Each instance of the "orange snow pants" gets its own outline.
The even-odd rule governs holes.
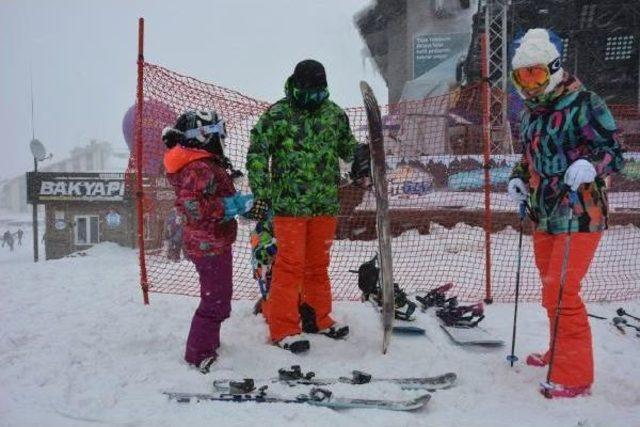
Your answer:
[[[335,218],[330,216],[300,217],[275,216],[274,221],[274,235],[278,249],[273,266],[271,283],[267,301],[263,305],[263,312],[268,324],[272,341],[276,342],[287,336],[298,334],[303,330],[307,332],[314,332],[330,327],[334,322],[330,316],[332,308],[332,297],[328,269],[330,261],[330,250],[335,234],[337,222]]]
[[[587,233],[580,232],[571,234],[565,286],[563,291],[553,366],[550,380],[554,383],[569,387],[590,386],[594,379],[594,368],[591,331],[585,306],[579,294],[582,280],[587,272],[601,237],[601,232]],[[535,259],[542,280],[542,305],[547,311],[550,329],[550,349],[552,338],[561,278],[561,273],[567,233],[555,235],[536,231],[533,236]],[[550,350],[544,356],[548,363],[550,356]]]

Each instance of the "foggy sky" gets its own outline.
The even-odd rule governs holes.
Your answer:
[[[3,153],[0,157],[0,179],[22,174],[34,165],[27,143],[31,140],[30,68],[32,70],[35,99],[35,134],[54,155],[54,161],[66,157],[72,147],[83,145],[93,138],[111,142],[117,151],[127,150],[121,131],[122,117],[135,98],[137,39],[137,17],[145,17],[145,59],[178,72],[239,91],[257,99],[275,101],[283,95],[283,83],[299,60],[311,57],[323,62],[327,71],[331,98],[343,107],[361,105],[358,81],[364,78],[371,83],[380,101],[385,102],[387,98],[386,87],[368,59],[364,68],[361,52],[365,45],[353,24],[353,14],[370,4],[370,0],[190,0],[186,1],[86,0],[0,0],[0,118]]]

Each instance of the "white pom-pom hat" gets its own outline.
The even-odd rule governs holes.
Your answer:
[[[558,36],[548,30],[540,28],[528,30],[522,38],[518,39],[514,42],[515,51],[511,63],[513,69],[537,65],[543,65],[547,66],[555,61],[556,66],[550,69],[550,75],[549,82],[544,91],[545,94],[550,93],[562,80],[564,72],[561,66],[561,42]]]

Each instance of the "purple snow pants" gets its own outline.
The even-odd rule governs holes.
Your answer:
[[[216,350],[220,344],[220,327],[222,322],[229,317],[231,310],[232,284],[232,251],[229,247],[224,253],[214,256],[204,256],[193,261],[199,274],[200,288],[200,303],[194,314],[186,346],[185,360],[189,363],[197,365],[207,357],[217,357]]]

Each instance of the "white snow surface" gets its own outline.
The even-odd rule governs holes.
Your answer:
[[[351,325],[349,340],[336,342],[324,337],[311,336],[311,352],[299,357],[267,344],[267,328],[262,318],[252,315],[252,301],[234,301],[231,318],[223,324],[221,354],[213,372],[205,376],[187,366],[182,360],[185,337],[198,299],[180,296],[151,294],[151,305],[144,307],[138,283],[137,252],[106,242],[88,251],[86,255],[32,264],[29,229],[24,245],[11,254],[5,246],[0,252],[0,290],[2,297],[0,347],[0,426],[284,426],[492,426],[584,426],[640,426],[640,340],[631,334],[621,335],[606,321],[592,319],[596,364],[596,380],[591,397],[568,400],[546,400],[537,393],[537,384],[545,378],[546,370],[526,366],[523,362],[527,353],[544,349],[547,338],[547,319],[538,304],[521,304],[516,352],[522,359],[512,369],[504,359],[510,349],[468,349],[454,346],[427,314],[418,313],[415,325],[427,327],[427,335],[415,337],[394,336],[387,356],[381,354],[380,318],[369,305],[353,302],[335,303],[334,317]],[[292,364],[301,364],[304,371],[314,370],[320,378],[347,375],[355,368],[380,377],[434,375],[449,371],[458,372],[459,382],[455,388],[436,392],[425,408],[409,413],[365,409],[335,410],[304,405],[206,402],[181,404],[167,400],[160,390],[210,392],[213,378],[269,377]],[[510,344],[513,304],[489,305],[483,326]],[[411,393],[378,384],[355,386],[341,384],[333,388],[341,396],[398,398]],[[588,304],[591,313],[612,317],[618,305],[633,313],[640,313],[640,301],[611,304]],[[274,386],[273,391],[293,396],[300,390]]]

